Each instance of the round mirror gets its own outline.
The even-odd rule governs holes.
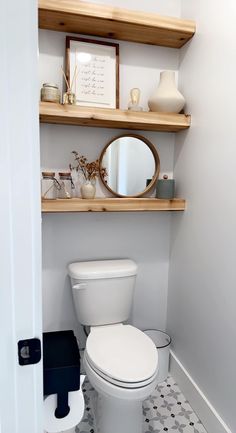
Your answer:
[[[114,139],[105,146],[100,157],[99,164],[100,178],[108,190],[117,196],[124,197],[137,197],[141,196],[150,190],[154,185],[158,178],[160,166],[160,162],[158,154],[154,146],[145,138],[141,136],[132,134],[119,136]]]

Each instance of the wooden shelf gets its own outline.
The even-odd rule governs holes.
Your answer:
[[[181,199],[166,200],[151,198],[108,198],[84,199],[68,199],[46,200],[42,200],[42,213],[53,213],[76,212],[121,212],[144,211],[181,211],[185,210],[185,200]]]
[[[58,104],[42,102],[39,109],[40,115],[40,121],[43,123],[62,124],[112,128],[128,129],[135,130],[163,131],[168,132],[177,132],[189,128],[191,121],[191,116],[182,114],[168,113],[138,112],[126,111],[115,109],[107,109],[87,107],[83,107],[67,105],[65,106]]]
[[[194,21],[162,16],[150,13],[133,11],[119,8],[74,0],[39,0],[39,28],[74,33],[87,34],[110,38],[169,47],[179,48],[185,44],[195,34],[195,25]]]

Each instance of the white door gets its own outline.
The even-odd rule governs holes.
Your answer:
[[[18,364],[17,341],[37,337],[41,339],[41,323],[42,319],[41,298],[41,256],[40,171],[38,114],[37,37],[37,0],[0,0],[0,168],[0,325],[0,433],[42,433],[42,363],[22,367]]]

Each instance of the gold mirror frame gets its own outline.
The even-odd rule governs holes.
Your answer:
[[[146,138],[140,135],[134,134],[123,134],[113,138],[113,139],[108,142],[102,151],[102,152],[99,159],[99,172],[100,178],[102,181],[104,185],[113,195],[117,197],[130,198],[141,197],[151,190],[154,187],[159,175],[160,169],[160,159],[157,151],[154,145]],[[107,184],[103,176],[102,175],[102,168],[103,170],[102,163],[103,157],[107,149],[114,141],[124,137],[129,137],[136,138],[142,141],[148,146],[152,153],[154,158],[155,164],[155,171],[151,181],[147,187],[146,186],[145,190],[138,194],[134,195],[122,195],[117,193],[110,188]]]

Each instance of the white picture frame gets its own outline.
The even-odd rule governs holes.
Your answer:
[[[66,58],[67,77],[69,84],[73,83],[71,91],[75,93],[76,101],[76,105],[82,106],[106,108],[114,109],[119,108],[119,45],[114,43],[99,41],[92,39],[81,38],[68,36],[66,38],[66,46],[67,60]]]

